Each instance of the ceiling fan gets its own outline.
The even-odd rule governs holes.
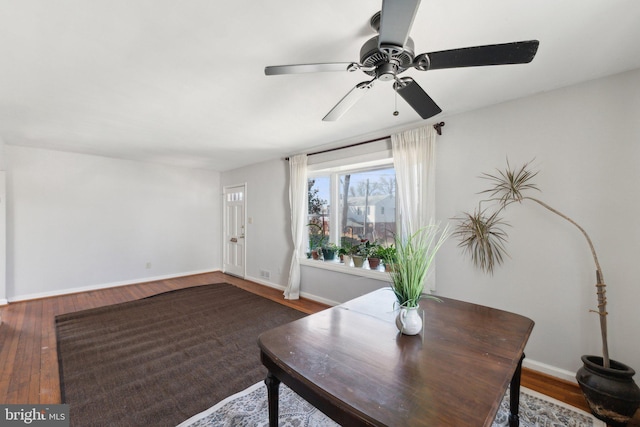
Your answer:
[[[412,77],[398,77],[407,69],[412,68],[422,71],[451,68],[528,63],[532,61],[540,43],[536,40],[470,47],[426,53],[414,55],[414,43],[409,34],[421,0],[382,0],[382,10],[371,17],[370,26],[379,33],[363,45],[360,51],[360,62],[340,63],[322,63],[269,66],[265,67],[265,75],[272,75],[335,71],[347,71],[352,72],[360,70],[373,78],[358,84],[340,100],[322,120],[327,121],[336,121],[371,89],[375,81],[393,81],[394,90],[424,119],[437,115],[442,111]]]

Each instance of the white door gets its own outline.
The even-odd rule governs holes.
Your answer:
[[[240,186],[225,187],[224,192],[224,223],[223,272],[245,278],[245,185]]]

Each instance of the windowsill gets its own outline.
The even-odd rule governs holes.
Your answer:
[[[391,282],[389,274],[383,270],[372,270],[367,267],[356,267],[346,266],[339,261],[330,261],[307,259],[299,260],[301,265],[306,266],[348,274],[357,276],[370,278],[382,281]]]

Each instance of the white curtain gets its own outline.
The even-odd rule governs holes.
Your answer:
[[[401,220],[401,233],[409,235],[435,222],[435,142],[437,133],[433,126],[422,127],[397,134],[391,135],[394,164],[396,174],[398,206]],[[432,272],[427,282],[428,289],[435,290],[435,272]]]
[[[293,239],[293,251],[287,287],[284,292],[285,299],[299,299],[300,279],[300,255],[304,237],[306,215],[307,181],[307,156],[303,154],[294,156],[289,159],[290,180],[289,193],[289,197],[291,216],[291,231]]]

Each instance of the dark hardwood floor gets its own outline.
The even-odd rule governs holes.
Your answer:
[[[60,395],[54,319],[56,315],[112,304],[129,301],[171,290],[201,285],[226,282],[309,314],[325,309],[325,305],[310,300],[302,299],[293,301],[284,299],[281,291],[218,272],[214,272],[164,280],[13,303],[0,308],[3,322],[0,326],[0,402],[6,404],[51,404],[60,403]],[[588,407],[577,385],[523,368],[522,385],[588,411]],[[633,426],[640,426],[636,421],[640,418],[640,410],[634,419]]]

